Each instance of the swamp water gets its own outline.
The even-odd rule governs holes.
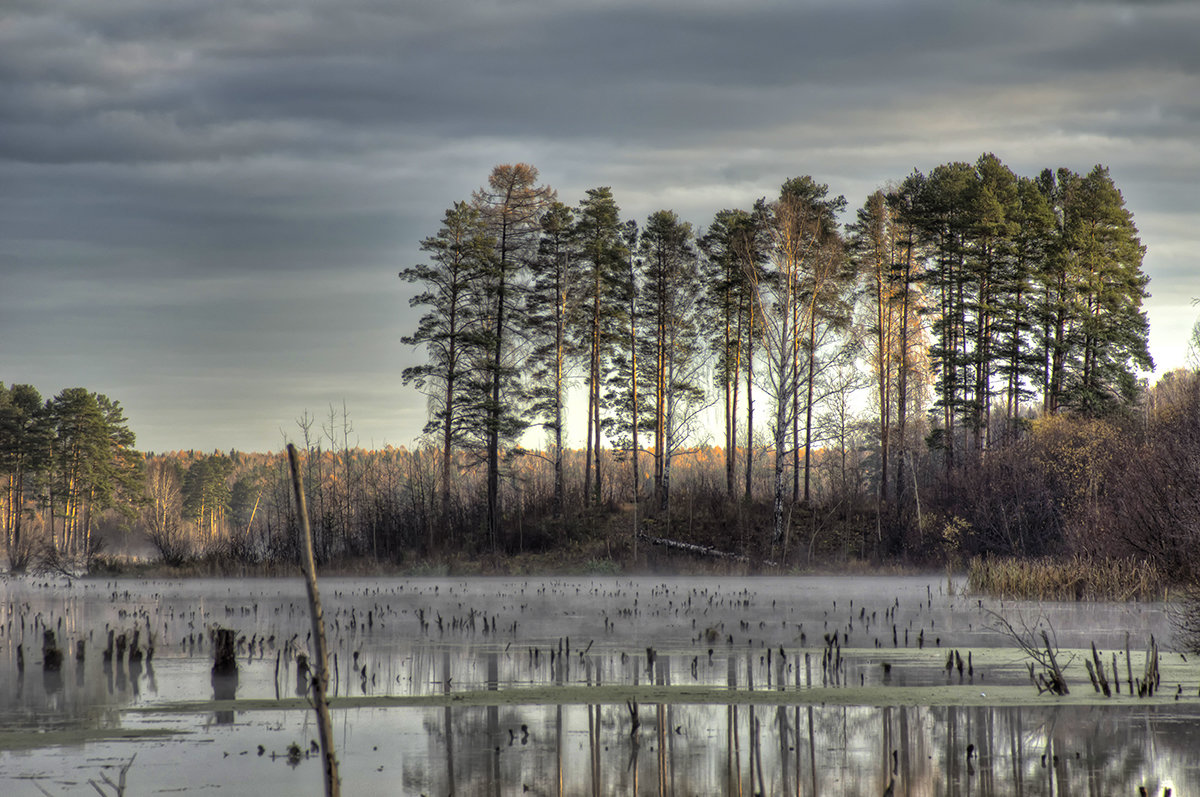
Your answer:
[[[1173,651],[1166,609],[1162,604],[1063,604],[980,599],[939,577],[661,578],[322,579],[334,671],[332,714],[344,794],[463,795],[736,794],[879,795],[892,783],[895,795],[1077,795],[1200,794],[1200,663]],[[124,767],[128,794],[320,795],[322,764],[311,748],[318,734],[295,653],[307,651],[309,622],[302,580],[0,582],[0,795],[112,794]],[[998,614],[1018,628],[1053,628],[1070,695],[1038,694],[1026,666],[1030,658],[996,627]],[[238,678],[213,682],[211,631],[219,626],[237,631]],[[1159,641],[1160,690],[1151,698],[1132,695],[1128,681],[1143,678],[1151,634]],[[1108,699],[1093,689],[1084,665],[1093,642],[1121,691]],[[110,630],[130,642],[136,629],[141,656],[103,657]],[[42,643],[47,628],[65,655],[60,673],[43,672]]]

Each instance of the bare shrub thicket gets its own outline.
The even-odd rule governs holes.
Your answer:
[[[1052,557],[1141,562],[1181,580],[1200,578],[1200,379],[1181,371],[1148,391],[1137,413],[1090,419],[1065,414],[1026,419],[1000,442],[945,469],[938,446],[905,445],[902,490],[881,502],[878,490],[879,459],[848,416],[820,427],[823,446],[813,451],[812,495],[787,502],[783,540],[772,544],[775,451],[759,437],[754,448],[737,450],[737,489],[729,495],[724,450],[703,445],[679,452],[673,463],[671,497],[665,507],[654,501],[650,457],[639,459],[641,472],[635,480],[632,458],[610,449],[601,453],[605,479],[600,500],[584,501],[585,452],[564,451],[562,504],[555,495],[553,458],[542,452],[509,452],[502,460],[497,500],[501,523],[493,536],[487,526],[486,471],[480,459],[464,452],[451,463],[450,501],[443,503],[441,451],[430,447],[365,450],[342,444],[325,448],[314,442],[301,456],[318,562],[356,559],[402,563],[430,557],[558,551],[599,542],[611,557],[627,561],[634,551],[635,531],[750,557],[793,565],[836,558],[935,560],[964,563],[975,557]],[[296,520],[284,456],[276,454],[174,452],[144,458],[145,495],[136,512],[95,520],[114,550],[124,550],[126,540],[146,539],[164,562],[177,565],[197,556],[242,563],[294,562],[299,551]],[[59,563],[42,555],[37,512],[32,512],[22,550],[8,552],[14,561],[53,567]],[[743,476],[747,455],[751,458],[748,498]]]
[[[1190,582],[1200,580],[1200,377],[1196,373],[1176,372],[1149,394],[1144,413],[1131,426],[1129,440],[1111,462],[1095,519],[1078,530],[1078,536],[1117,554],[1149,559],[1158,564],[1162,569]]]

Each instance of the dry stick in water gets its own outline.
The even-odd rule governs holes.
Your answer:
[[[1047,655],[1050,662],[1055,687],[1054,692],[1060,695],[1065,695],[1070,692],[1057,662],[1053,647],[1051,644],[1046,631],[1042,630],[1041,635],[1046,648]]]
[[[288,443],[288,455],[303,540],[302,565],[305,575],[310,606],[316,670],[316,674],[312,681],[313,689],[313,703],[316,711],[324,772],[325,797],[340,797],[340,784],[333,740],[333,731],[329,714],[327,696],[329,673],[325,628],[316,579],[312,538],[295,446]]]

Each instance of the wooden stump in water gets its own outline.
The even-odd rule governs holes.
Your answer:
[[[302,697],[307,697],[308,695],[311,678],[307,655],[303,653],[298,653],[296,657],[297,666],[295,691],[297,696]]]
[[[63,654],[62,649],[58,648],[54,631],[48,629],[43,632],[43,670],[51,672],[56,672],[61,670],[63,659]]]
[[[131,664],[135,662],[140,662],[143,657],[143,652],[140,646],[140,629],[134,629],[132,636],[132,640],[129,651],[129,660]]]
[[[233,629],[219,628],[214,631],[214,661],[212,672],[213,676],[229,676],[236,675],[238,670],[235,651],[236,633]]]

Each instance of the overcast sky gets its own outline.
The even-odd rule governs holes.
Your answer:
[[[791,177],[810,173],[857,208],[874,188],[909,173],[992,151],[1019,174],[1034,176],[1044,167],[1108,165],[1148,248],[1150,345],[1161,372],[1183,363],[1200,281],[1200,3],[804,1],[631,2],[403,0],[4,0],[0,13],[0,382],[33,384],[47,396],[74,385],[105,393],[123,403],[141,449],[277,450],[305,408],[320,417],[345,403],[360,445],[412,445],[426,416],[424,399],[400,381],[400,371],[423,356],[399,342],[416,324],[399,270],[420,261],[419,240],[435,232],[445,208],[479,188],[494,164],[527,161],[572,205],[591,187],[609,185],[627,218],[669,207],[701,229],[721,207],[747,207]]]

